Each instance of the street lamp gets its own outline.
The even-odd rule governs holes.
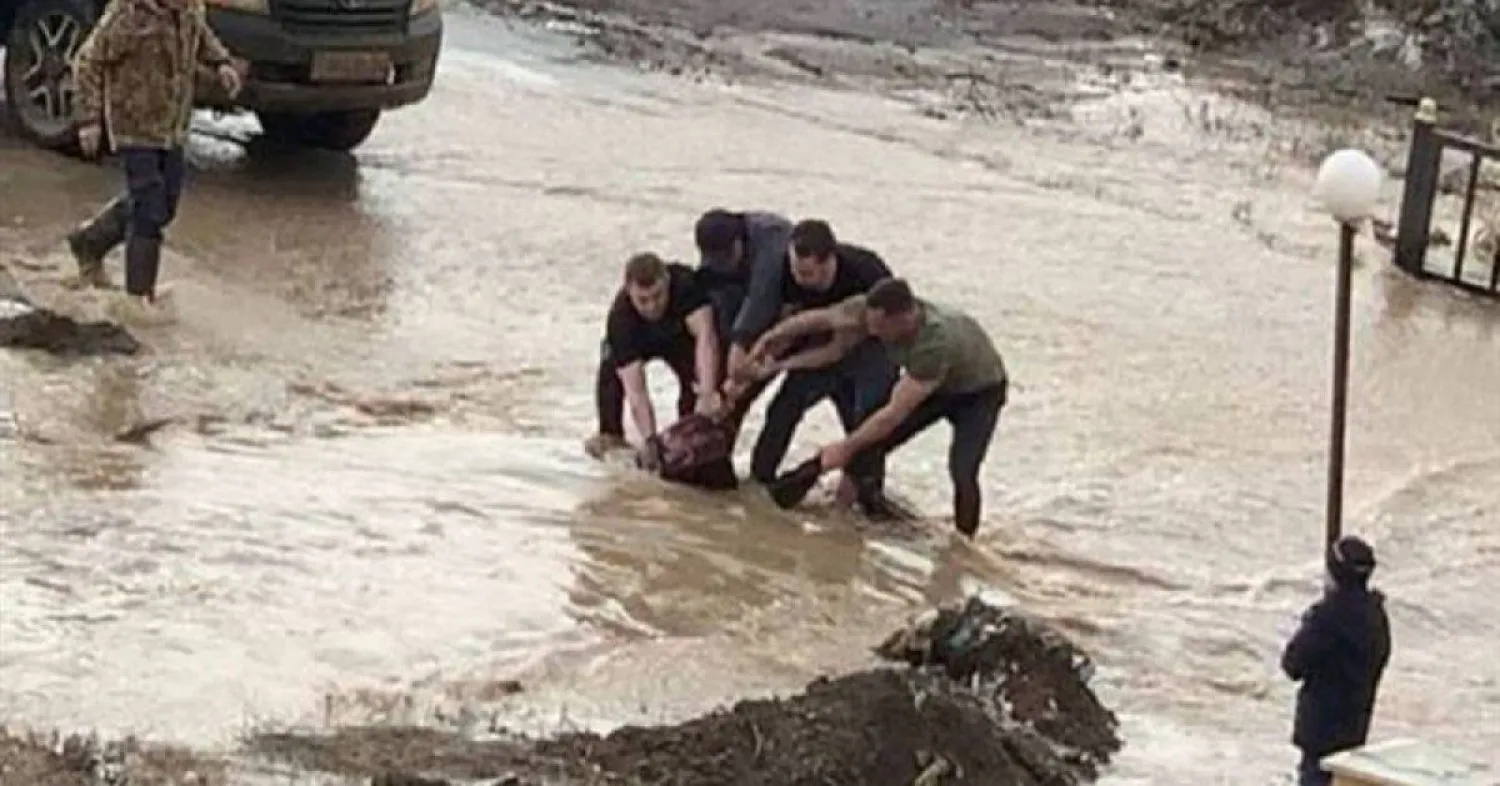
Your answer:
[[[1354,239],[1359,226],[1374,210],[1384,178],[1381,168],[1370,156],[1358,150],[1344,149],[1335,152],[1326,158],[1318,170],[1313,195],[1340,225],[1340,242],[1337,280],[1333,370],[1332,417],[1328,471],[1326,514],[1326,546],[1331,547],[1341,535],[1351,309],[1351,287]]]

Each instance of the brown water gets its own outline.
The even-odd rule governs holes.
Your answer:
[[[525,730],[677,718],[742,694],[795,688],[822,670],[849,667],[911,603],[988,585],[1067,625],[1101,656],[1104,692],[1125,714],[1129,745],[1114,783],[1263,783],[1289,769],[1290,687],[1275,668],[1281,641],[1318,587],[1334,232],[1307,200],[1308,171],[1268,165],[1251,110],[1214,102],[1166,80],[1080,105],[1076,123],[1043,132],[931,120],[892,100],[798,88],[718,87],[559,61],[560,45],[456,16],[442,77],[429,104],[390,116],[358,157],[253,155],[213,135],[195,140],[193,181],[167,264],[181,321],[149,333],[150,356],[73,364],[0,355],[1,402],[21,439],[0,439],[0,721],[135,732],[214,747],[253,723],[328,723],[383,718],[484,728],[494,713]],[[848,239],[876,247],[930,297],[971,311],[992,329],[1016,375],[1016,390],[985,472],[989,512],[977,551],[932,537],[862,537],[836,519],[778,512],[752,492],[712,498],[583,459],[577,445],[592,427],[590,384],[602,313],[623,257],[644,247],[687,258],[695,213],[716,203],[828,218]],[[1375,726],[1379,738],[1417,734],[1499,766],[1500,634],[1487,593],[1500,575],[1500,311],[1392,276],[1371,243],[1357,285],[1348,526],[1377,542],[1398,645]],[[0,245],[34,291],[88,313],[101,303],[55,286],[66,266],[56,238],[115,185],[114,174],[7,143],[0,147]],[[947,509],[943,434],[932,433],[893,460],[894,483],[936,517]],[[109,434],[156,416],[179,419],[150,449],[113,443]],[[818,411],[799,437],[798,454],[835,432],[831,413]],[[1227,126],[1206,134],[1198,112],[1219,112]],[[505,698],[506,679],[521,679],[527,693]]]

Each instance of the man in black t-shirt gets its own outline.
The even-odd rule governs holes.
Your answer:
[[[784,370],[782,385],[767,408],[766,421],[752,454],[752,477],[767,485],[775,479],[794,432],[806,412],[826,397],[831,399],[847,434],[887,401],[898,372],[877,339],[865,339],[852,346],[830,336],[787,346],[757,346],[754,359],[755,376],[765,380]],[[798,312],[830,306],[870,290],[877,282],[892,277],[891,271],[874,251],[838,241],[826,221],[805,219],[794,227],[780,293],[782,318]],[[889,508],[883,497],[884,464],[879,461],[864,478],[851,478],[855,488],[844,488],[844,497],[855,491],[867,514],[885,515]]]
[[[692,269],[684,265],[666,263],[652,253],[633,256],[626,264],[623,284],[609,310],[596,383],[596,401],[598,409],[598,433],[586,442],[586,451],[597,457],[613,448],[625,446],[623,412],[628,402],[634,424],[643,440],[650,441],[658,432],[655,415],[646,382],[645,363],[656,358],[666,362],[679,382],[678,415],[685,415],[694,411],[715,412],[719,409],[718,390],[719,343],[715,331],[713,310]]]

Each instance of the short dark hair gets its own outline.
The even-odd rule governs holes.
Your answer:
[[[818,219],[809,219],[799,222],[793,229],[791,235],[791,244],[793,252],[797,258],[814,257],[820,259],[825,259],[836,251],[837,240],[832,229],[826,221]]]
[[[866,297],[866,307],[888,314],[897,315],[909,313],[917,307],[917,300],[908,282],[901,278],[888,278],[880,281],[871,288]]]
[[[648,287],[653,286],[666,277],[667,273],[666,263],[656,254],[649,252],[643,252],[630,257],[626,262],[624,275],[626,283],[638,287]]]
[[[730,253],[736,240],[741,239],[745,231],[744,215],[721,208],[714,208],[702,214],[695,225],[695,241],[700,253],[708,255],[720,255]]]

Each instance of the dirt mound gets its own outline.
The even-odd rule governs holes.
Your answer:
[[[133,739],[109,742],[80,735],[42,737],[38,735],[15,734],[0,727],[0,785],[13,786],[127,786],[131,784],[178,784],[182,786],[219,786],[225,782],[223,763],[204,760],[178,749],[144,745]]]
[[[1364,5],[1356,0],[1215,0],[1211,2],[1195,2],[1191,0],[1160,0],[1144,3],[1126,3],[1116,0],[1113,4],[1140,14],[1146,14],[1166,25],[1190,45],[1207,49],[1220,49],[1264,41],[1292,34],[1308,33],[1315,25],[1352,23],[1362,17]]]
[[[1092,779],[1120,746],[1114,715],[1101,705],[1087,685],[1090,662],[1072,643],[1036,622],[974,600],[967,605],[929,613],[892,636],[877,652],[910,665],[817,680],[793,698],[742,701],[730,708],[672,726],[621,728],[607,735],[569,734],[548,740],[468,741],[438,732],[406,729],[346,729],[328,738],[265,734],[251,742],[254,751],[308,767],[382,778],[381,783],[443,783],[435,778],[501,778],[500,783],[581,783],[650,786],[934,786],[941,784],[984,784],[988,786],[1069,786]]]
[[[1030,726],[1045,739],[1055,744],[1070,765],[1092,777],[1121,748],[1115,716],[1101,703],[1088,684],[1095,670],[1090,657],[1064,636],[1037,621],[974,598],[961,607],[947,607],[928,614],[886,640],[876,651],[883,657],[916,666],[940,669],[951,681],[970,686],[971,690],[996,706],[1006,708],[1007,720]]]
[[[1376,81],[1399,91],[1416,90],[1444,93],[1456,87],[1469,100],[1492,95],[1500,85],[1500,3],[1490,0],[1171,0],[1103,0],[1124,16],[1147,23],[1205,53],[1226,51],[1255,56],[1284,65],[1287,56],[1295,65],[1339,72],[1340,79],[1354,83],[1369,82],[1373,70]]]
[[[670,786],[742,785],[910,786],[914,783],[969,783],[995,786],[1071,784],[1079,781],[1079,771],[1068,758],[1056,755],[1045,736],[1020,726],[1005,728],[993,705],[943,675],[914,671],[876,670],[812,683],[803,694],[784,700],[744,701],[727,710],[671,727],[625,727],[604,737],[581,735],[538,743],[538,750],[554,758],[580,760],[632,783]]]
[[[136,354],[140,349],[140,343],[124,327],[108,322],[83,322],[51,310],[15,300],[0,301],[0,347],[39,350],[55,355],[73,357],[119,354]]]

